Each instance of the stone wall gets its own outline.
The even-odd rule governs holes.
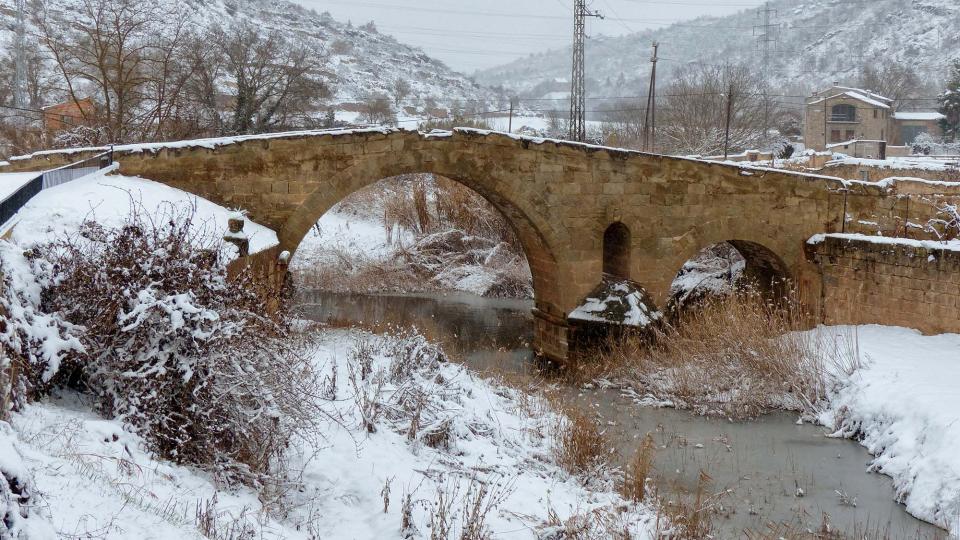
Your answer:
[[[877,182],[889,178],[916,178],[933,181],[952,182],[960,182],[960,169],[933,170],[918,168],[898,168],[860,164],[840,163],[836,164],[828,164],[819,171],[823,174],[851,180],[866,180],[872,182]]]
[[[912,327],[929,334],[960,333],[960,250],[937,248],[933,242],[878,243],[854,236],[827,236],[821,242],[806,245],[808,257],[819,269],[822,287],[819,308],[822,324],[879,324]]]

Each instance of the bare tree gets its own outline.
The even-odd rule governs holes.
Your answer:
[[[637,103],[623,100],[601,109],[605,109],[601,114],[602,122],[601,127],[605,143],[611,145],[629,148],[641,148],[645,115],[645,108],[640,107]]]
[[[222,69],[237,87],[233,96],[232,117],[226,130],[231,133],[255,133],[303,123],[306,118],[317,111],[321,100],[329,96],[329,88],[321,79],[312,75],[319,70],[320,65],[315,58],[316,52],[290,43],[278,32],[262,33],[252,25],[244,23],[225,29],[214,30],[214,39],[221,45],[224,65]]]
[[[904,100],[921,95],[926,91],[924,84],[918,75],[910,66],[894,63],[886,63],[879,67],[871,63],[867,63],[862,67],[858,84],[862,88],[867,89],[894,100],[895,109],[900,109],[904,104]]]
[[[82,0],[77,6],[74,22],[52,19],[46,7],[37,21],[42,33],[41,41],[50,52],[62,76],[68,98],[78,104],[77,110],[83,121],[104,125],[113,141],[124,141],[133,125],[143,122],[138,109],[146,79],[144,63],[150,46],[147,39],[154,29],[152,23],[160,18],[156,5],[136,0]],[[91,93],[98,105],[97,118],[90,118],[91,113],[79,106],[85,92]]]
[[[396,115],[387,96],[383,94],[378,94],[369,97],[364,105],[361,115],[361,120],[373,124],[392,125],[396,124],[397,120]]]
[[[191,38],[185,24],[188,18],[179,5],[171,5],[143,0],[80,0],[68,21],[64,20],[57,10],[42,9],[34,20],[41,31],[41,43],[51,56],[67,99],[77,104],[75,123],[102,130],[110,141],[119,142],[160,137],[179,112],[183,87],[195,71],[186,47]],[[95,108],[80,107],[81,99],[91,96],[96,104]]]
[[[764,114],[766,109],[771,118],[776,118],[777,110],[774,102],[764,103],[762,82],[756,73],[744,66],[696,64],[679,69],[676,76],[663,93],[667,97],[658,108],[658,145],[667,152],[687,154],[719,154],[724,149],[727,102],[731,99],[730,132],[730,151],[741,151],[760,144],[764,139]]]
[[[407,80],[398,77],[394,82],[393,87],[393,94],[395,106],[399,108],[406,97],[410,95],[412,88]]]

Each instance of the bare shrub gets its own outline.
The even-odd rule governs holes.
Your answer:
[[[84,327],[82,339],[88,353],[82,363],[82,378],[96,396],[100,411],[119,418],[136,429],[160,457],[212,469],[222,480],[263,486],[293,435],[323,416],[314,406],[319,387],[307,352],[312,345],[307,337],[296,338],[282,321],[266,316],[259,297],[241,283],[227,280],[220,242],[194,226],[194,208],[170,209],[164,214],[149,218],[134,204],[129,219],[119,228],[108,228],[88,221],[76,237],[60,239],[37,249],[57,267],[58,281],[43,292],[46,310],[60,313],[68,322]]]
[[[774,409],[785,409],[814,412],[825,399],[836,375],[851,372],[860,364],[855,336],[843,335],[839,337],[820,332],[801,332],[809,326],[799,303],[794,297],[777,304],[766,301],[759,293],[745,293],[707,301],[699,309],[687,312],[677,323],[657,329],[653,344],[638,339],[628,339],[614,343],[600,362],[632,388],[637,394],[671,402],[678,407],[692,409],[700,414],[713,414],[736,418],[750,418]]]
[[[938,239],[942,241],[957,240],[960,236],[960,204],[955,204],[943,203],[937,207],[938,212],[936,217],[929,220],[925,228],[930,233]]]
[[[461,484],[457,481],[452,481],[436,490],[436,498],[430,505],[430,515],[431,540],[488,540],[494,537],[487,524],[488,517],[513,493],[513,484],[497,476],[486,482],[474,476],[470,478],[469,484],[461,497]]]

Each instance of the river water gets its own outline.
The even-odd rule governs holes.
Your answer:
[[[871,458],[864,448],[852,441],[826,437],[821,427],[797,423],[796,415],[778,412],[747,423],[697,416],[684,411],[638,406],[615,390],[568,388],[559,390],[570,400],[601,419],[620,456],[633,457],[647,432],[653,435],[657,448],[654,465],[658,491],[663,498],[684,497],[695,490],[702,470],[710,476],[709,493],[718,494],[715,504],[721,509],[713,519],[721,538],[743,538],[747,530],[767,533],[770,524],[789,524],[795,530],[819,530],[825,518],[833,529],[855,538],[945,538],[944,531],[910,516],[896,501],[889,477],[865,472]],[[301,293],[300,302],[304,317],[321,322],[357,323],[366,326],[415,326],[473,369],[516,375],[536,375],[536,368],[529,344],[532,338],[532,301],[482,298],[462,293],[439,293],[408,295],[360,295],[309,291]]]

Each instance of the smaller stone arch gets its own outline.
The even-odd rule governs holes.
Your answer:
[[[787,300],[794,285],[791,270],[779,255],[764,245],[753,241],[734,239],[709,244],[683,263],[671,286],[666,310],[671,316],[675,316],[699,304],[706,299],[718,294],[724,295],[734,291],[750,290],[758,292],[770,301],[779,303]]]
[[[602,270],[604,275],[626,280],[631,279],[631,231],[624,223],[617,221],[608,226],[603,235],[602,252]]]

